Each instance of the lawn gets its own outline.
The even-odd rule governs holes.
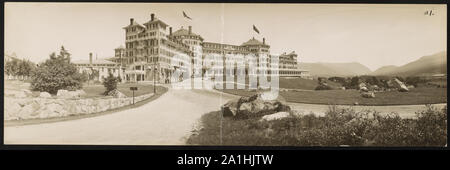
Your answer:
[[[153,93],[153,85],[146,83],[120,83],[122,84],[118,84],[118,90],[124,94],[129,97],[131,97],[133,92],[130,89],[130,87],[138,87],[138,91],[135,91],[135,96],[138,96],[150,93]],[[104,97],[104,93],[106,89],[103,85],[99,84],[91,85],[84,84],[83,89],[86,93],[87,94],[82,97],[90,98],[95,97]],[[4,80],[5,90],[13,90],[30,89],[30,83],[24,82],[25,81],[9,80]],[[156,86],[156,90],[159,91],[166,91],[166,89],[165,88],[160,86]],[[36,91],[32,91],[34,97],[38,97],[40,93]]]
[[[286,101],[291,102],[314,104],[325,104],[348,105],[352,105],[356,102],[360,105],[409,105],[426,104],[447,103],[447,88],[415,88],[407,92],[390,91],[382,92],[375,93],[376,98],[363,98],[357,90],[332,90],[310,91],[292,91],[286,92],[282,91],[280,94]],[[243,96],[250,96],[256,93],[256,91],[241,90],[233,89],[224,89],[223,92]]]
[[[203,115],[201,119],[201,128],[195,129],[192,134],[188,139],[186,143],[196,145],[220,145],[257,146],[368,146],[436,146],[443,147],[447,141],[447,109],[440,110],[430,107],[426,110],[417,112],[418,119],[402,119],[397,115],[393,114],[385,116],[381,116],[369,111],[361,112],[356,112],[350,109],[341,109],[337,108],[329,110],[324,117],[318,117],[313,115],[297,116],[293,116],[279,120],[269,121],[259,121],[260,118],[240,119],[226,117],[221,120],[220,111],[212,112]]]
[[[318,80],[314,80],[299,78],[279,78],[279,84],[280,88],[293,89],[314,90],[318,85]],[[336,89],[341,86],[340,84],[335,82],[329,81],[327,81],[327,84],[333,88]]]
[[[138,90],[134,92],[135,94],[133,95],[137,96],[144,95],[144,94],[153,93],[153,85],[149,84],[123,83],[122,84],[118,84],[118,85],[117,89],[124,94],[129,97],[131,97],[133,92],[130,89],[130,87],[138,87]],[[91,98],[92,97],[104,97],[103,93],[105,92],[106,88],[102,85],[93,85],[89,86],[85,85],[84,84],[83,89],[86,93],[85,97]],[[164,90],[164,87],[158,86],[156,86],[156,90],[159,91]]]

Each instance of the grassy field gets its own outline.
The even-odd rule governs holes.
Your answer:
[[[135,84],[137,83],[120,83],[122,84],[118,84],[118,90],[127,96],[130,97],[132,96],[132,92],[129,87],[138,87],[138,91],[135,91],[135,96],[138,96],[150,93],[153,93],[153,85],[147,83],[145,84],[141,83]],[[106,96],[103,93],[105,92],[106,88],[102,85],[101,84],[91,85],[84,84],[82,90],[86,91],[86,95],[82,96],[83,97],[87,98],[98,97],[102,97]],[[5,90],[15,90],[28,89],[30,88],[30,84],[26,82],[14,80],[4,80]],[[162,91],[166,90],[165,88],[160,86],[156,86],[156,90],[159,91],[163,90]],[[32,92],[34,97],[38,97],[39,96],[39,92],[33,91]]]
[[[138,90],[134,92],[136,97],[137,96],[144,95],[144,94],[153,93],[153,85],[147,84],[124,83],[118,85],[118,90],[127,96],[130,97],[132,96],[132,92],[129,87],[138,87]],[[106,89],[103,85],[94,85],[90,86],[84,85],[82,89],[86,92],[86,96],[83,97],[102,97]],[[165,88],[158,86],[156,86],[156,90],[159,91],[159,90],[163,90]]]
[[[279,80],[279,84],[280,88],[293,89],[314,90],[318,85],[318,80],[314,80],[299,78],[280,78]],[[340,84],[335,82],[329,81],[327,81],[327,84],[333,88],[336,89],[341,86]]]
[[[291,102],[314,104],[325,104],[348,105],[352,105],[356,102],[360,105],[407,105],[426,104],[447,103],[447,88],[415,88],[407,92],[390,91],[382,92],[375,93],[376,98],[367,98],[361,97],[359,92],[356,90],[332,90],[310,91],[298,91],[280,92],[280,94],[286,101]],[[250,96],[256,93],[256,91],[252,91],[232,89],[224,89],[223,92],[242,96]]]
[[[187,143],[194,145],[220,145],[220,132],[222,131],[222,145],[255,146],[366,146],[381,146],[385,147],[394,146],[437,146],[441,147],[445,145],[447,141],[447,109],[439,110],[430,107],[426,110],[417,112],[418,119],[402,119],[397,115],[393,114],[385,116],[378,115],[374,112],[356,112],[350,109],[331,108],[324,117],[318,117],[313,115],[297,116],[293,116],[279,120],[269,121],[259,121],[260,118],[240,119],[225,117],[222,122],[222,130],[220,128],[220,111],[208,113],[201,118],[202,128],[195,130],[193,134],[188,138]]]

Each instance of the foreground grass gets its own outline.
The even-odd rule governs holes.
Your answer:
[[[356,101],[360,105],[411,105],[426,104],[447,103],[447,88],[415,88],[407,92],[389,91],[376,93],[376,98],[365,98],[360,95],[359,91],[355,90],[333,90],[311,91],[298,91],[280,92],[280,95],[289,102],[303,103],[314,104],[325,104],[348,105],[353,105]],[[255,91],[241,90],[235,89],[224,89],[223,92],[236,95],[243,96],[250,96],[258,92]]]
[[[401,119],[397,114],[392,114],[385,116],[381,116],[375,112],[368,111],[357,113],[350,109],[340,109],[335,107],[331,107],[324,117],[317,117],[313,115],[295,116],[279,120],[269,121],[259,121],[259,118],[246,119],[242,120],[231,118],[224,118],[222,124],[222,145],[256,146],[340,146],[344,145],[355,146],[445,146],[447,142],[447,111],[446,107],[442,110],[438,110],[428,105],[428,110],[417,112],[417,119]],[[197,145],[220,145],[220,112],[212,112],[202,116],[202,128],[195,131],[189,138],[187,143]]]

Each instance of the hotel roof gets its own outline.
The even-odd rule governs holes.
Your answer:
[[[134,26],[138,26],[139,27],[146,28],[135,21],[134,20],[133,18],[131,22],[128,26],[122,28],[124,28],[124,29]]]
[[[189,35],[194,36],[198,36],[202,37],[201,36],[192,32],[191,33],[191,34],[188,33],[190,32],[186,29],[182,27],[183,28],[181,28],[173,33],[171,34],[174,36],[178,36]]]
[[[253,37],[253,38],[242,44],[242,46],[251,45],[265,45],[263,43]]]

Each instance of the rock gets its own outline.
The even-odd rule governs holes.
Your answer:
[[[28,96],[32,96],[32,92],[30,90],[26,89],[22,89],[22,93],[23,92]]]
[[[341,90],[346,90],[346,88],[344,87],[340,87]]]
[[[44,98],[51,98],[52,97],[50,93],[46,92],[40,92],[40,93],[39,97]]]
[[[358,85],[359,89],[360,89],[364,87],[368,88],[367,87],[365,83],[361,83]]]
[[[18,114],[18,118],[19,117],[23,119],[26,119],[31,117],[34,111],[32,105],[27,105],[23,107],[22,107],[19,112]]]
[[[405,84],[396,78],[393,78],[395,79],[391,79],[393,80],[391,81],[395,88],[396,88],[401,92],[405,92],[409,91],[409,90]]]
[[[374,98],[375,96],[376,95],[372,92],[362,92],[361,95],[362,97],[367,98]]]
[[[60,89],[59,91],[58,89],[57,96],[58,98],[67,99],[80,98],[82,94],[84,94],[86,93],[82,90],[71,91]]]
[[[236,116],[237,112],[238,102],[242,97],[240,99],[236,99],[228,101],[228,102],[221,107],[222,112],[224,117]]]
[[[11,102],[6,103],[6,102],[10,100],[5,100],[5,105],[4,110],[5,120],[10,120],[18,118],[19,111],[20,111],[22,107],[17,103],[13,102]]]
[[[277,109],[278,112],[284,112],[291,111],[291,110],[290,106],[282,104],[281,102],[279,106]]]
[[[409,89],[416,88],[412,85],[410,85],[406,87]]]
[[[290,111],[290,107],[284,104],[278,100],[263,100],[268,96],[261,96],[264,94],[262,93],[247,97],[242,97],[236,100],[232,100],[227,103],[221,107],[223,112],[224,116],[231,116],[239,118],[248,118],[262,116],[278,112],[285,111]]]
[[[352,103],[355,105],[359,105],[359,103],[357,102]]]
[[[17,91],[15,90],[10,93],[10,94],[15,97],[18,98],[23,98],[27,97],[26,93],[23,91]]]
[[[115,98],[123,98],[128,97],[126,95],[119,91],[120,90],[114,89],[116,90],[113,90],[107,93],[109,94],[106,95],[111,96],[113,96]]]
[[[71,96],[69,94],[68,90],[65,90],[61,89],[57,91],[57,95],[55,95],[59,98],[70,98]]]
[[[262,120],[268,121],[277,120],[291,116],[290,115],[290,113],[286,112],[279,112],[272,114],[263,116],[261,119]]]
[[[360,90],[363,92],[368,92],[369,91],[367,87],[363,86],[364,87],[360,87]]]
[[[252,104],[250,103],[242,103],[239,108],[239,111],[246,111],[250,112],[252,109]]]
[[[51,104],[46,105],[46,107],[39,110],[40,116],[39,114],[40,118],[59,117],[62,115],[60,113],[64,112],[63,109],[64,108],[60,105],[55,103],[51,103]]]
[[[382,89],[378,88],[380,87],[376,85],[372,85],[371,88],[373,91],[378,91]]]

